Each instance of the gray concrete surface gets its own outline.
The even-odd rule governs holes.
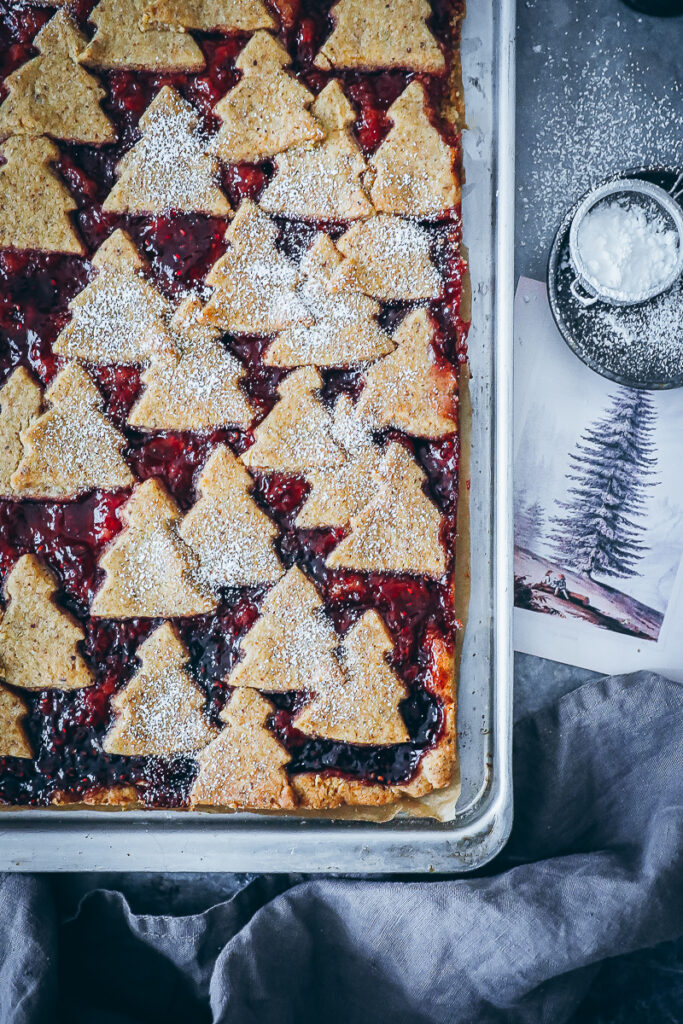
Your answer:
[[[615,170],[647,164],[683,167],[683,18],[659,19],[638,15],[618,0],[518,0],[517,71],[517,159],[516,260],[517,274],[544,280],[548,250],[563,214],[576,198]],[[592,677],[592,673],[524,655],[515,656],[515,718],[524,716]]]

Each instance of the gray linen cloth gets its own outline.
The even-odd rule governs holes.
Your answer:
[[[49,877],[5,875],[0,894],[0,1023],[45,1024],[53,1020],[102,1024],[230,1022],[236,1024],[301,1024],[308,1021],[409,1024],[501,1022],[564,1022],[571,1018],[604,961],[683,936],[683,686],[648,673],[591,682],[517,725],[515,732],[515,825],[509,846],[488,871],[476,877],[404,881],[274,876],[250,878],[233,897],[189,916],[135,914],[121,892],[100,889],[91,892],[68,914],[58,912]]]

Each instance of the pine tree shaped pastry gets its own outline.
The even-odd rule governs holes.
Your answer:
[[[220,444],[214,450],[201,472],[197,485],[200,498],[185,517],[180,528],[180,535],[199,557],[201,575],[213,589],[224,587],[255,586],[276,581],[285,573],[273,544],[279,532],[276,526],[251,498],[252,478],[226,446]]]
[[[154,358],[142,376],[145,389],[127,418],[130,425],[146,430],[207,431],[220,427],[234,426],[246,429],[253,419],[253,411],[238,382],[246,375],[241,363],[223,346],[216,330],[201,321],[202,305],[196,297],[189,297],[178,308],[171,322],[176,350]]]
[[[357,116],[338,81],[333,80],[320,92],[310,110],[327,134],[325,140],[318,145],[293,148],[275,157],[276,174],[261,196],[260,205],[267,212],[294,219],[322,221],[353,220],[370,216],[374,210],[361,181],[367,166],[360,150],[349,129]]]
[[[64,499],[72,498],[92,490],[116,490],[131,486],[136,482],[122,455],[127,440],[110,422],[103,412],[104,401],[96,386],[83,368],[74,362],[59,373],[45,393],[46,411],[22,432],[23,456],[11,480],[12,488],[19,497]]]
[[[200,129],[200,119],[193,107],[171,86],[163,86],[142,115],[137,125],[143,136],[123,157],[117,167],[118,180],[104,202],[103,209],[114,212],[140,214],[167,214],[172,211],[195,212],[224,218],[231,213],[231,205],[217,184],[219,165],[209,150],[209,140]]]
[[[277,29],[277,24],[262,0],[151,0],[147,5],[142,21],[144,27],[156,27],[207,32],[235,33],[240,32],[254,32],[259,29]]]
[[[454,416],[457,382],[454,371],[446,366],[438,366],[433,346],[434,326],[429,313],[423,308],[408,314],[393,337],[398,347],[391,354],[369,367],[364,374],[365,385],[357,404],[357,411],[373,429],[393,427],[414,436],[437,438],[454,432],[456,428]]]
[[[71,222],[69,214],[76,209],[76,203],[51,165],[60,158],[59,150],[48,138],[19,135],[7,139],[0,148],[0,153],[7,161],[0,169],[0,248],[10,247],[22,250],[35,250],[80,255],[84,252],[82,244]]]
[[[99,105],[106,94],[96,79],[78,63],[78,55],[88,42],[65,11],[59,11],[38,33],[33,43],[40,55],[23,64],[4,80],[9,93],[0,107],[0,136],[24,134],[50,136],[68,141],[96,145],[115,141],[116,135],[113,125]]]
[[[435,218],[445,215],[460,202],[460,187],[454,164],[454,153],[430,121],[427,109],[427,100],[424,88],[419,82],[413,81],[389,108],[388,116],[394,124],[384,140],[370,159],[371,199],[377,211],[405,216]]]
[[[239,83],[216,104],[213,111],[223,122],[214,144],[215,153],[226,163],[255,162],[272,157],[294,146],[321,141],[326,137],[323,129],[309,111],[314,96],[305,86],[285,70],[292,62],[287,51],[280,42],[267,32],[258,32],[250,39],[234,64],[244,74]]]
[[[397,443],[390,443],[377,474],[378,489],[374,497],[358,515],[351,518],[350,532],[330,554],[326,564],[331,568],[345,568],[371,572],[387,572],[440,577],[446,572],[445,550],[440,540],[442,518],[440,512],[422,490],[427,477],[406,449]]]
[[[60,689],[69,690],[90,686],[95,680],[78,647],[86,636],[80,626],[70,614],[59,607],[57,600],[58,585],[55,576],[35,555],[27,554],[18,560],[5,582],[6,607],[0,623],[0,676],[9,685],[32,690]]]
[[[169,303],[145,277],[146,264],[128,235],[117,229],[102,244],[91,259],[95,274],[88,284],[69,304],[73,318],[60,333],[53,349],[59,355],[98,364],[116,363],[129,364],[143,363],[162,352],[174,350],[168,325],[171,309]]]
[[[0,390],[0,497],[13,497],[13,490],[11,479],[21,460],[23,453],[23,446],[21,436],[39,415],[41,407],[41,389],[24,367],[18,367],[10,376]]]
[[[244,689],[235,692],[219,717],[226,725],[214,741],[198,754],[199,771],[190,795],[191,806],[210,806],[254,810],[295,808],[295,800],[285,768],[290,759],[289,754],[267,727],[268,719],[275,709],[272,704],[254,690]]]
[[[199,567],[196,557],[178,535],[180,510],[158,479],[148,479],[134,490],[122,513],[125,529],[118,535],[100,558],[99,565],[105,572],[105,578],[91,605],[91,616],[121,619],[143,617],[177,618],[204,614],[215,610],[217,602],[199,578]]]
[[[396,68],[438,74],[445,70],[444,56],[426,22],[433,14],[428,0],[339,0],[330,11],[335,24],[333,32],[323,45],[314,62],[320,69],[347,68],[373,69]]]
[[[160,72],[187,71],[197,71],[204,67],[205,61],[201,50],[189,33],[151,29],[143,30],[141,23],[150,0],[101,0],[88,19],[96,26],[96,32],[80,59],[83,64],[99,68],[145,70]]]
[[[342,447],[345,458],[341,465],[322,471],[311,471],[304,474],[311,485],[311,490],[296,519],[296,525],[302,528],[347,526],[352,516],[360,512],[367,504],[377,489],[375,474],[379,468],[383,453],[381,448],[374,443],[369,433],[357,416],[349,395],[341,395],[335,405],[332,432],[334,438]]]
[[[0,757],[32,758],[33,754],[32,749],[23,724],[28,710],[23,700],[18,696],[0,684]]]
[[[339,251],[345,258],[336,271],[330,285],[334,292],[359,291],[384,301],[409,301],[435,299],[441,296],[443,289],[442,277],[431,256],[432,239],[428,230],[415,222],[398,217],[381,214],[368,220],[354,224],[335,243]]]
[[[345,454],[332,435],[332,417],[318,396],[323,381],[314,367],[305,367],[289,375],[278,387],[279,400],[265,419],[254,430],[255,443],[240,458],[249,469],[297,474],[312,470],[323,470],[343,464]]]
[[[227,681],[232,687],[250,687],[268,692],[314,691],[321,685],[342,686],[343,680],[336,652],[340,639],[326,615],[322,600],[315,586],[299,568],[294,565],[268,594],[262,606],[260,616],[241,643],[241,659],[233,669]]]
[[[408,695],[409,691],[388,663],[387,658],[393,651],[392,640],[380,616],[374,611],[368,611],[349,631],[343,641],[341,658],[344,669],[344,677],[341,685],[323,685],[295,720],[296,728],[308,735],[354,744],[390,745],[409,741],[410,737],[400,712],[400,704]]]
[[[103,748],[107,753],[130,756],[153,756],[168,757],[178,753],[191,753],[205,747],[219,732],[208,721],[205,713],[206,696],[188,671],[189,654],[172,626],[165,621],[138,647],[137,654],[141,666],[127,685],[113,696],[110,704],[116,713],[116,718],[103,740]]]
[[[304,365],[343,367],[373,360],[393,350],[393,342],[380,326],[376,318],[380,310],[379,304],[368,296],[355,292],[332,293],[331,286],[332,277],[342,261],[342,257],[329,237],[321,232],[300,265],[303,278],[302,299],[314,320],[313,325],[299,325],[284,331],[277,336],[264,355],[264,362],[269,365],[288,367]]]
[[[223,331],[235,334],[251,334],[268,335],[298,323],[313,322],[296,294],[297,272],[294,266],[277,248],[278,226],[250,200],[244,200],[226,233],[227,251],[214,265],[207,275],[206,283],[214,289],[203,313],[203,319]]]

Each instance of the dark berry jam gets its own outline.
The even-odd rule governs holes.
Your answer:
[[[0,802],[20,805],[95,799],[109,788],[132,787],[149,807],[184,807],[197,770],[194,758],[133,758],[104,754],[100,742],[112,719],[110,699],[136,672],[138,646],[159,624],[156,620],[108,621],[89,618],[89,607],[103,575],[97,564],[105,547],[122,528],[120,512],[130,492],[91,494],[71,502],[0,501],[0,579],[3,583],[20,554],[35,552],[55,571],[60,583],[59,601],[83,625],[83,653],[95,671],[96,684],[84,691],[21,693],[28,707],[26,729],[36,759],[0,758]],[[69,318],[68,303],[89,281],[91,255],[116,227],[125,228],[148,260],[153,281],[171,300],[202,284],[211,265],[224,253],[227,219],[181,214],[158,217],[132,217],[104,212],[102,205],[115,181],[117,163],[138,138],[138,119],[161,86],[172,84],[196,107],[208,132],[219,126],[212,107],[240,79],[235,64],[246,38],[208,34],[199,38],[207,66],[196,74],[156,74],[127,71],[105,71],[99,76],[107,94],[102,105],[116,127],[117,143],[102,147],[61,143],[57,169],[78,206],[73,219],[88,252],[84,258],[7,250],[0,252],[0,384],[21,364],[46,385],[61,368],[52,345]],[[443,699],[450,691],[436,655],[452,649],[454,636],[453,575],[459,448],[454,436],[430,443],[390,431],[383,436],[408,446],[426,473],[426,490],[443,513],[443,539],[449,553],[449,571],[443,580],[326,569],[325,559],[344,534],[340,529],[301,530],[294,521],[309,489],[302,478],[255,474],[254,498],[279,526],[278,552],[285,566],[302,565],[318,585],[335,628],[343,635],[368,608],[378,610],[395,640],[392,664],[410,691],[401,708],[411,742],[386,748],[357,746],[305,737],[291,724],[306,694],[275,695],[271,727],[291,754],[290,772],[325,772],[369,783],[401,784],[414,776],[424,751],[438,742],[444,723]],[[127,417],[142,388],[139,368],[89,367],[102,392],[108,417],[127,437],[126,459],[138,478],[160,477],[183,510],[194,502],[197,474],[215,443],[225,443],[239,456],[253,441],[253,432],[221,429],[207,435],[164,432],[145,434],[127,427]],[[241,640],[259,616],[264,589],[225,590],[217,614],[177,622],[196,681],[206,690],[209,715],[215,723],[231,692],[226,680],[239,657]],[[375,151],[391,128],[386,111],[414,76],[424,84],[437,123],[449,76],[449,42],[463,0],[432,0],[431,29],[444,45],[448,71],[441,77],[402,72],[343,72],[339,76],[357,112],[354,134],[366,155]],[[435,251],[447,279],[444,300],[430,305],[438,324],[436,359],[441,368],[455,374],[466,357],[467,324],[459,313],[465,264],[460,254],[460,229],[456,219],[433,230]],[[269,0],[297,76],[317,94],[332,76],[315,68],[314,57],[332,29],[331,0]],[[5,77],[37,53],[32,41],[53,12],[48,8],[0,0],[0,99],[6,94]],[[264,365],[263,353],[270,339],[224,337],[224,343],[245,367],[244,388],[260,420],[273,408],[284,372]],[[222,184],[234,208],[246,197],[257,200],[274,174],[273,161],[222,168]],[[297,261],[320,227],[338,237],[345,225],[280,223],[280,247]],[[363,383],[358,370],[323,371],[323,399],[331,406],[342,392],[357,398]],[[96,0],[72,0],[69,11],[89,38],[94,30],[88,19]],[[382,307],[381,324],[392,331],[410,307],[396,302]]]

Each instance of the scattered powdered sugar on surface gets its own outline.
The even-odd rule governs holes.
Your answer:
[[[218,177],[218,163],[209,151],[210,136],[196,125],[196,116],[193,111],[164,109],[156,111],[143,131],[142,138],[122,160],[122,178],[133,172],[135,193],[142,198],[147,208],[160,212],[169,213],[173,210],[211,209],[215,197]]]
[[[153,752],[166,755],[177,752],[192,752],[205,746],[213,735],[205,714],[206,698],[192,682],[183,675],[179,667],[172,667],[150,673],[145,680],[145,690],[128,697],[125,687],[118,696],[121,706],[127,710],[124,733],[127,747],[133,752],[137,749],[146,754]]]
[[[664,381],[673,377],[683,379],[683,280],[666,293],[641,306],[613,308],[602,307],[593,313],[593,327],[591,335],[591,354],[607,368],[619,374],[624,374],[642,381]]]
[[[599,12],[590,0],[572,0],[571,4],[554,6],[552,10],[541,0],[526,0],[517,13],[521,33],[528,42],[543,41],[519,52],[518,89],[518,181],[517,256],[522,272],[542,277],[545,257],[554,232],[572,202],[609,175],[633,167],[662,165],[679,167],[683,159],[683,86],[677,48],[662,45],[663,36],[675,29],[671,20],[641,17],[618,4],[606,5]]]
[[[73,304],[67,344],[70,350],[82,346],[87,350],[96,349],[99,361],[116,362],[121,360],[121,353],[137,348],[142,362],[144,356],[162,348],[168,338],[158,330],[159,320],[164,318],[168,309],[166,302],[140,272],[130,277],[111,272],[105,268],[100,271],[88,296],[88,302]]]

